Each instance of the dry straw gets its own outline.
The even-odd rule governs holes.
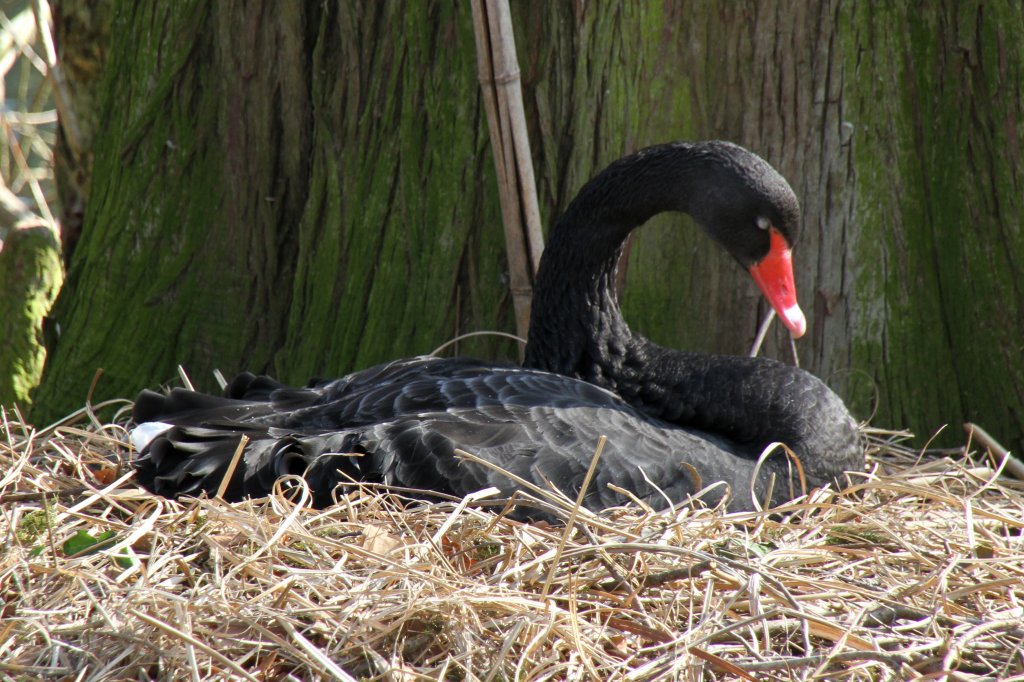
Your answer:
[[[504,503],[481,495],[481,500],[407,504],[394,492],[356,489],[329,510],[314,512],[282,495],[233,505],[217,500],[166,501],[147,495],[109,465],[128,456],[122,427],[100,423],[39,433],[7,411],[0,426],[0,534],[0,677],[91,680],[142,679],[456,679],[475,680],[848,679],[997,680],[1024,672],[1024,501],[1019,480],[997,478],[998,466],[984,454],[922,458],[896,444],[896,434],[874,433],[869,470],[855,476],[849,491],[823,491],[766,514],[730,514],[694,506],[664,514],[633,508],[599,514],[577,513],[573,529],[516,523],[500,514]],[[576,506],[553,496],[535,503],[567,519]],[[68,540],[84,533],[105,542],[69,554]]]

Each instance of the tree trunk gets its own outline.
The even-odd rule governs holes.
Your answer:
[[[48,418],[81,404],[95,369],[105,369],[95,398],[129,395],[140,387],[173,379],[181,362],[199,387],[211,387],[214,367],[229,373],[248,368],[302,381],[312,373],[336,373],[408,353],[422,353],[461,331],[505,327],[510,305],[500,277],[502,233],[480,227],[499,225],[492,166],[478,104],[473,35],[467,5],[350,2],[337,6],[264,3],[259,7],[199,1],[157,4],[124,2],[114,10],[115,24],[100,106],[108,124],[95,141],[95,163],[83,238],[73,256],[68,283],[53,313],[63,328],[36,398]],[[475,341],[460,348],[493,355],[496,341]]]
[[[947,2],[919,6],[911,3],[894,11],[867,2],[844,8],[840,15],[844,89],[853,136],[856,199],[849,268],[852,289],[848,301],[853,326],[847,342],[851,349],[851,367],[869,373],[879,390],[880,419],[889,424],[908,425],[925,436],[942,424],[951,423],[953,440],[962,439],[959,423],[966,419],[986,425],[1017,453],[1024,452],[1024,297],[1021,286],[1024,263],[1024,178],[1021,174],[1024,62],[1024,7],[1019,3]]]
[[[514,327],[503,271],[500,216],[477,86],[469,7],[461,3],[262,3],[260,8],[196,0],[163,6],[120,2],[111,50],[103,81],[102,121],[83,238],[55,313],[64,329],[37,397],[52,415],[79,405],[96,367],[106,368],[103,395],[129,395],[137,388],[173,378],[179,362],[205,387],[209,369],[269,371],[288,381],[345,372],[380,360],[427,351],[459,331]],[[576,3],[535,0],[512,3],[542,216],[549,227],[582,183],[605,163],[636,147],[671,139],[727,137],[761,153],[788,177],[804,204],[804,230],[796,252],[799,288],[811,331],[797,346],[802,364],[836,385],[860,416],[929,433],[943,423],[975,419],[1018,447],[1024,430],[1024,299],[1016,290],[1024,237],[1020,230],[1021,8],[1007,4],[950,2],[882,9],[871,3],[746,2]],[[683,218],[669,216],[640,231],[630,252],[624,309],[635,326],[666,345],[735,353],[747,352],[765,309],[752,282]],[[464,343],[459,352],[515,358],[514,348],[494,342]],[[777,324],[766,354],[790,357],[788,340]]]

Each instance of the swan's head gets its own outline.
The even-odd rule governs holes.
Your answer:
[[[792,335],[799,338],[806,330],[806,320],[797,302],[790,254],[800,230],[800,209],[798,200],[786,180],[762,158],[728,141],[670,143],[644,148],[613,163],[584,186],[563,215],[552,234],[538,274],[537,294],[555,298],[556,287],[539,286],[548,277],[564,283],[572,271],[566,268],[564,259],[570,257],[585,269],[614,267],[620,255],[619,249],[627,234],[660,212],[679,211],[690,214],[708,235],[725,248],[751,275]]]
[[[806,319],[797,302],[792,265],[791,250],[799,235],[800,223],[800,207],[794,192],[784,178],[760,157],[736,145],[725,142],[703,143],[705,162],[698,177],[701,189],[691,194],[689,211],[705,231],[718,242],[749,271],[761,291],[794,337],[801,337],[806,332]]]

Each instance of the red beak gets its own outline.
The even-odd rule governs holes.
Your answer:
[[[766,298],[794,338],[800,338],[806,331],[806,319],[797,302],[792,266],[792,257],[790,247],[786,240],[774,227],[769,227],[770,250],[762,260],[749,268],[750,273]]]

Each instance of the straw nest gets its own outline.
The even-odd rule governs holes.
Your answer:
[[[7,411],[0,436],[0,676],[25,679],[385,679],[528,680],[547,679],[644,680],[667,679],[1005,679],[1024,671],[1024,485],[999,476],[1002,466],[986,452],[923,457],[898,445],[898,434],[873,434],[868,471],[856,475],[849,490],[820,492],[766,514],[730,514],[694,506],[663,514],[630,507],[595,516],[583,512],[565,528],[517,523],[473,501],[404,504],[393,491],[358,490],[327,511],[310,511],[283,495],[237,504],[206,499],[178,502],[156,499],[132,485],[131,475],[111,464],[128,458],[123,427],[114,424],[61,427],[38,433]]]

